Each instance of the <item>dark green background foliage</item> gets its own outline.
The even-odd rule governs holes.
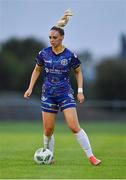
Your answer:
[[[4,91],[4,90],[15,91],[24,91],[30,80],[31,73],[34,67],[35,63],[35,58],[37,54],[41,49],[41,48],[45,47],[45,44],[40,42],[37,40],[32,38],[28,38],[28,39],[21,40],[17,39],[12,39],[8,41],[2,45],[2,50],[0,54],[1,65],[0,68],[0,75],[2,78],[1,77],[0,89]]]
[[[104,59],[96,68],[96,79],[94,85],[95,92],[98,99],[116,100],[126,100],[126,61],[125,61],[121,59]]]

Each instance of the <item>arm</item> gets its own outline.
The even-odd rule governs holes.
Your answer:
[[[32,91],[37,80],[42,70],[42,66],[38,66],[37,63],[32,73],[30,83],[28,88],[24,94],[24,98],[27,98],[28,99],[32,93]]]
[[[79,67],[74,70],[75,71],[75,75],[77,82],[78,87],[78,91],[77,98],[80,103],[82,103],[84,100],[83,87],[83,76],[80,65]],[[83,91],[79,91],[79,88],[83,89],[81,90]]]

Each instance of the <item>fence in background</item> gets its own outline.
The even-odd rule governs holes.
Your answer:
[[[34,98],[30,99],[31,100],[26,100],[21,96],[15,96],[15,94],[8,97],[6,96],[1,96],[0,99],[0,121],[35,121],[41,119],[41,114],[40,101]],[[77,103],[77,107],[78,115],[80,120],[88,121],[99,120],[110,120],[117,121],[115,120],[121,121],[121,120],[125,121],[126,119],[126,101],[87,101],[86,99],[85,103],[81,104]],[[62,113],[58,113],[58,120],[63,119],[63,117]]]

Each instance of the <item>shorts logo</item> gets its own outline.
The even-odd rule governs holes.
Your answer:
[[[43,96],[41,99],[42,101],[46,101],[47,99],[47,98]]]
[[[61,62],[61,64],[65,66],[66,65],[68,64],[68,60],[66,59],[62,59]]]

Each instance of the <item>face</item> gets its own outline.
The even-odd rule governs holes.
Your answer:
[[[53,47],[57,47],[62,44],[62,43],[64,36],[60,35],[58,31],[54,30],[51,30],[49,33],[49,37],[51,46]]]

